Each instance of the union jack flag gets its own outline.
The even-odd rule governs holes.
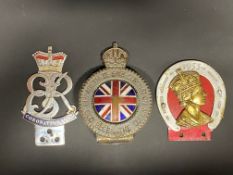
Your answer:
[[[99,86],[99,87],[96,91],[94,97],[94,104],[96,112],[98,113],[101,118],[109,122],[115,123],[119,123],[126,120],[131,117],[135,110],[136,109],[137,101],[136,93],[133,87],[127,83],[123,81],[119,80],[112,80],[106,82]]]

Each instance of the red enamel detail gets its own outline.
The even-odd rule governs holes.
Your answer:
[[[36,59],[40,59],[47,60],[48,58],[48,56],[40,55],[36,55]]]
[[[36,52],[35,58],[38,59],[48,60],[48,54],[39,52]],[[52,54],[52,59],[55,60],[64,60],[64,55],[58,55],[54,54],[53,56]]]
[[[53,60],[61,60],[59,59],[63,60],[64,58],[64,56],[62,55],[55,55],[54,57],[53,55]]]

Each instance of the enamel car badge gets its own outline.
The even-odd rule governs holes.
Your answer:
[[[152,104],[151,93],[149,88],[143,79],[135,72],[127,68],[126,67],[128,56],[127,52],[121,48],[118,47],[117,43],[113,43],[113,47],[105,51],[102,56],[105,67],[92,75],[84,84],[81,91],[79,101],[80,99],[79,105],[80,115],[84,120],[88,127],[96,134],[97,142],[104,143],[116,143],[125,142],[133,140],[133,135],[146,123],[151,112]]]
[[[70,77],[66,73],[62,73],[63,65],[66,59],[67,55],[61,52],[53,54],[52,51],[52,47],[50,46],[47,53],[39,51],[34,54],[33,55],[39,69],[38,73],[34,74],[28,79],[27,86],[30,93],[27,99],[26,104],[22,112],[25,120],[35,125],[35,144],[38,146],[46,146],[65,145],[64,124],[68,123],[76,119],[76,114],[77,114],[75,106],[71,105],[65,96],[72,88],[72,81]],[[63,105],[67,108],[67,112],[59,117],[61,110],[59,109],[59,105]]]
[[[168,137],[169,141],[206,141],[211,140],[211,133],[219,124],[223,116],[225,107],[226,93],[224,83],[219,74],[210,66],[200,61],[192,60],[187,60],[176,63],[166,70],[159,80],[157,88],[157,104],[161,114],[168,127]]]

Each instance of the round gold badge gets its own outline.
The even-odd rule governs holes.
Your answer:
[[[147,121],[151,113],[152,103],[151,91],[145,81],[134,71],[125,67],[128,59],[128,55],[126,51],[118,47],[115,42],[112,47],[103,53],[103,60],[105,67],[92,75],[84,84],[80,93],[79,104],[80,115],[84,120],[88,127],[96,134],[98,142],[105,143],[116,143],[129,141],[133,139],[133,135],[141,128],[142,128]]]

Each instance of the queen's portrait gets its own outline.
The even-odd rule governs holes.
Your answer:
[[[170,87],[176,95],[177,96],[180,103],[184,108],[178,117],[176,121],[177,125],[182,126],[180,127],[190,128],[208,124],[212,121],[211,117],[201,111],[200,106],[205,105],[206,99],[206,94],[203,89],[200,80],[200,76],[198,72],[194,71],[182,71],[181,69],[177,69],[177,74],[170,84]]]

